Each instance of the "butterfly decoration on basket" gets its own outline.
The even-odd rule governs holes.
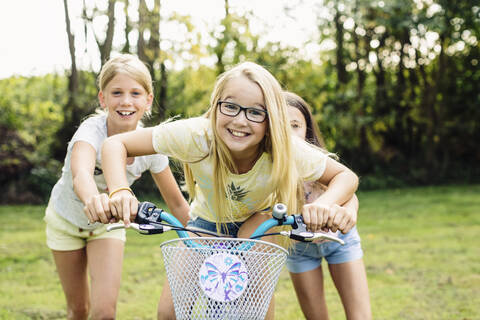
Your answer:
[[[245,290],[249,281],[248,274],[245,264],[236,256],[228,253],[220,253],[208,257],[203,263],[199,272],[199,280],[200,286],[205,294],[212,299],[217,301],[224,302],[232,301],[240,297]]]

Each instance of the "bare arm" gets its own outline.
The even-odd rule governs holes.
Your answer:
[[[356,195],[355,195],[342,206],[337,205],[333,205],[330,209],[329,216],[327,222],[327,228],[334,232],[338,230],[345,234],[349,232],[357,223],[357,219],[359,203]]]
[[[108,196],[105,194],[100,194],[93,177],[96,159],[96,151],[89,143],[82,141],[76,141],[73,147],[70,162],[72,174],[73,188],[76,194],[84,204],[84,212],[90,222],[100,221],[107,224],[112,217],[110,211],[108,203]]]
[[[169,167],[166,168],[166,169],[158,173],[152,173],[152,176],[159,190],[169,209],[178,220],[179,220],[185,227],[189,219],[189,211],[190,209],[188,203],[183,196],[179,188]]]
[[[358,178],[356,174],[345,166],[338,162],[328,157],[325,172],[319,180],[321,183],[328,186],[327,190],[316,200],[325,205],[330,205],[337,204],[342,205],[352,198],[358,187]]]
[[[327,158],[326,168],[319,182],[328,186],[327,190],[313,202],[304,206],[302,212],[305,222],[310,230],[315,231],[327,227],[327,223],[329,218],[331,209],[333,205],[342,205],[352,198],[358,186],[358,177],[350,169],[338,162],[330,158]]]
[[[152,143],[152,128],[148,128],[128,132],[112,136],[105,140],[102,147],[102,168],[109,191],[112,192],[121,188],[128,187],[128,181],[126,175],[126,161],[127,157],[154,154],[155,152]],[[126,190],[121,190],[113,194],[110,200],[110,209],[113,215],[118,216],[128,226],[131,218],[134,218],[138,209],[138,201],[135,196]]]

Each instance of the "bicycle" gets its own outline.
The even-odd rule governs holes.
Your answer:
[[[166,241],[160,245],[162,252],[168,280],[171,289],[176,319],[264,319],[282,268],[285,264],[288,252],[278,245],[257,239],[267,236],[276,235],[287,236],[292,239],[300,241],[312,241],[319,238],[344,243],[341,239],[322,232],[313,233],[308,231],[300,215],[287,215],[287,207],[282,204],[276,204],[272,210],[272,218],[262,223],[255,231],[249,239],[242,238],[220,237],[214,233],[186,228],[172,215],[148,202],[142,202],[139,207],[135,222],[130,224],[131,228],[144,235],[159,234],[173,230],[177,232],[179,238]],[[266,232],[274,226],[289,225],[292,230],[270,233]],[[107,227],[108,231],[125,227],[122,222]],[[199,233],[210,235],[213,237],[190,237],[187,231],[199,235]]]

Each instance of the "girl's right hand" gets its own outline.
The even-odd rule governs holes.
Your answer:
[[[139,203],[137,199],[130,191],[126,190],[122,190],[115,193],[109,200],[109,207],[112,214],[114,216],[119,220],[123,220],[125,227],[129,227],[130,221],[134,221],[138,210],[138,205]]]
[[[114,218],[111,213],[110,207],[109,206],[109,202],[108,195],[104,193],[100,194],[97,194],[90,197],[85,204],[83,210],[89,221],[89,223],[100,222],[105,224],[107,223],[114,222]]]

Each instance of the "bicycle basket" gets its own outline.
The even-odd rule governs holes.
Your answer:
[[[282,268],[287,258],[287,251],[279,246],[264,241],[244,239],[199,237],[187,239],[176,239],[165,242],[161,245],[167,275],[173,298],[175,312],[177,319],[264,319]]]

